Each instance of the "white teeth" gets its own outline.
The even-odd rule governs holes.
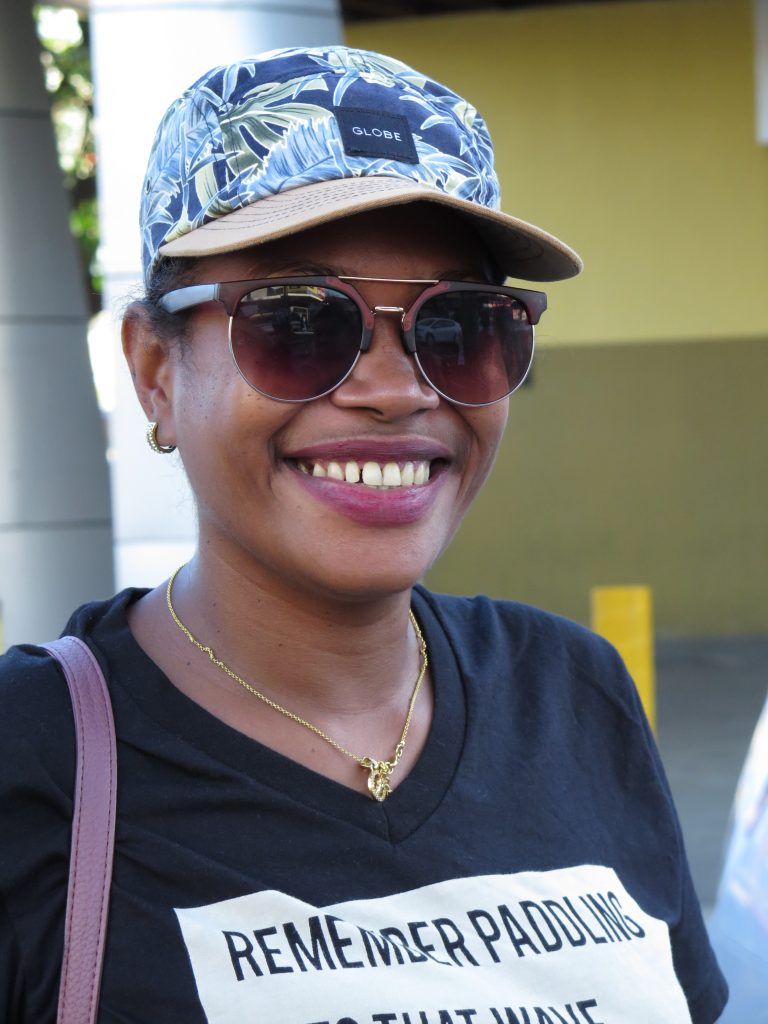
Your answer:
[[[300,472],[319,478],[326,478],[351,484],[362,483],[366,486],[380,488],[408,487],[427,483],[430,478],[430,464],[428,460],[406,462],[401,465],[393,461],[382,464],[371,460],[362,463],[351,460],[345,463],[333,462],[312,462],[298,461],[297,466]]]
[[[384,486],[397,487],[401,485],[401,474],[400,469],[397,463],[389,462],[383,467],[382,482]]]
[[[368,461],[363,465],[362,476],[363,483],[369,486],[381,486],[383,482],[383,476],[381,466],[377,463]]]

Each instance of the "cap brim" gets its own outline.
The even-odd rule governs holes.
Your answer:
[[[313,183],[268,196],[209,222],[161,246],[158,254],[169,257],[199,257],[231,252],[291,235],[348,216],[376,209],[419,201],[433,202],[452,209],[469,218],[488,245],[501,269],[509,276],[531,281],[552,281],[570,278],[579,273],[583,265],[579,256],[558,238],[529,223],[407,179],[381,176],[362,176]]]

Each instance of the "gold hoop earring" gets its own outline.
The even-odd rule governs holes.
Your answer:
[[[176,445],[164,445],[160,444],[157,438],[157,428],[158,424],[155,422],[149,422],[147,430],[146,439],[149,446],[156,454],[170,454],[176,450]]]

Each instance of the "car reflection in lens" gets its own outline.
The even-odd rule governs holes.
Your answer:
[[[464,365],[463,335],[461,325],[453,319],[432,317],[419,319],[415,326],[416,342],[428,345],[443,344],[455,345],[457,349],[457,365]]]

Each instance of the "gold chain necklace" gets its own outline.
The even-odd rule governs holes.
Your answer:
[[[172,592],[174,581],[183,566],[179,566],[170,576],[166,591],[167,606],[174,622],[192,644],[207,655],[214,665],[269,707],[314,733],[341,753],[352,759],[370,773],[367,783],[371,797],[381,803],[391,792],[390,778],[403,753],[417,698],[428,664],[426,643],[412,610],[408,612],[420,647],[421,665],[409,703],[403,730],[390,760],[378,760],[368,756],[361,757],[351,752],[319,728],[260,692],[219,659],[211,647],[200,642],[180,619],[172,603]]]

